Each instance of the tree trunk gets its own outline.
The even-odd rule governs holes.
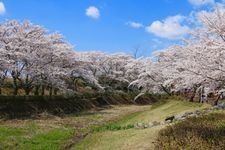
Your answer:
[[[194,101],[194,97],[195,97],[197,91],[197,87],[194,87],[194,90],[191,96],[189,101],[192,102]]]
[[[25,90],[26,97],[27,96],[29,96],[31,90],[30,89],[26,87]]]
[[[56,88],[54,88],[54,95],[57,95],[58,89]]]
[[[13,79],[13,94],[14,96],[18,95],[18,89],[17,80],[14,76]]]
[[[78,90],[77,85],[78,79],[75,79],[73,83],[74,85],[74,91],[77,91]]]
[[[161,86],[164,92],[168,94],[170,97],[172,95],[171,92],[169,92],[167,88],[162,85]]]
[[[40,86],[39,85],[35,85],[35,90],[34,95],[38,96],[39,94],[39,90]]]
[[[24,88],[26,96],[28,96],[31,90],[30,88],[31,88],[29,84],[29,76],[27,74],[26,76]]]
[[[201,90],[198,95],[198,98],[200,104],[202,101],[202,95]]]
[[[218,95],[218,96],[214,103],[215,106],[218,105],[218,104],[220,97],[222,94]]]
[[[41,95],[44,96],[45,94],[45,86],[43,84],[41,87]]]
[[[49,89],[49,95],[51,98],[53,91],[53,90],[52,86],[50,86]]]

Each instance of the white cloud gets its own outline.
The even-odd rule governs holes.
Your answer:
[[[93,6],[91,6],[86,9],[86,14],[87,16],[92,18],[97,19],[100,17],[100,13],[99,9]]]
[[[215,4],[215,0],[188,0],[190,4],[194,5],[195,6],[200,6],[210,4]]]
[[[143,27],[143,24],[138,22],[128,22],[127,25],[129,25],[131,27],[135,28],[139,28]]]
[[[158,20],[153,22],[152,24],[146,27],[146,31],[150,33],[152,33],[156,36],[163,38],[173,39],[177,39],[182,37],[190,31],[190,29],[187,25],[182,25],[183,21],[184,23],[185,17],[180,15],[176,15],[176,16],[167,17],[165,20],[161,21]]]
[[[5,7],[3,2],[0,2],[0,15],[3,15],[6,11]]]

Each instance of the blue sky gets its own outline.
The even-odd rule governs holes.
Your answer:
[[[88,51],[95,50],[109,52],[125,52],[131,54],[135,48],[139,47],[141,55],[149,55],[154,51],[168,46],[176,42],[181,38],[186,36],[188,31],[192,29],[195,23],[195,15],[203,10],[207,10],[215,6],[216,2],[222,3],[221,1],[209,0],[2,0],[0,4],[0,20],[15,19],[21,21],[28,20],[35,24],[43,26],[51,32],[57,31],[63,34],[66,40],[75,46],[75,50],[82,51]]]

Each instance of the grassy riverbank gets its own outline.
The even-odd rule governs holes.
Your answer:
[[[155,141],[158,134],[159,130],[165,127],[165,125],[161,125],[163,126],[158,126],[153,128],[143,129],[145,130],[139,129],[131,128],[115,130],[107,129],[109,130],[100,130],[93,133],[88,136],[72,149],[76,150],[80,150],[84,149],[89,150],[103,150],[107,149],[110,150],[118,149],[122,150],[131,149],[152,149],[154,146],[153,142]],[[115,127],[121,126],[122,127],[132,125],[139,122],[147,123],[153,121],[162,121],[165,117],[170,115],[174,115],[188,111],[193,111],[197,109],[201,109],[210,106],[208,105],[204,105],[196,103],[192,103],[184,101],[169,100],[164,102],[156,104],[146,110],[129,115],[120,120],[110,124]],[[104,126],[101,127],[104,128]]]

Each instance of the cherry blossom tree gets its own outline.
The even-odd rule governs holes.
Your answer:
[[[60,89],[62,92],[71,91],[75,92],[77,89],[76,83],[80,78],[97,90],[111,89],[112,90],[122,89],[135,87],[143,93],[147,92],[154,93],[166,93],[170,95],[174,93],[178,93],[187,90],[190,96],[190,101],[193,101],[194,97],[198,96],[200,101],[206,100],[208,93],[221,93],[225,88],[225,22],[223,18],[225,18],[225,9],[222,7],[217,7],[214,11],[208,12],[204,12],[199,15],[199,19],[203,24],[192,31],[189,37],[183,40],[178,44],[154,53],[153,57],[143,58],[135,58],[129,55],[121,53],[117,54],[108,54],[100,52],[76,52],[73,47],[65,40],[61,34],[57,33],[49,33],[45,28],[33,24],[29,22],[7,21],[0,25],[0,88],[3,87],[5,79],[9,77],[12,81],[14,92],[17,96],[19,88],[23,89],[27,96],[33,90],[35,95],[44,95],[47,88],[50,96]]]

